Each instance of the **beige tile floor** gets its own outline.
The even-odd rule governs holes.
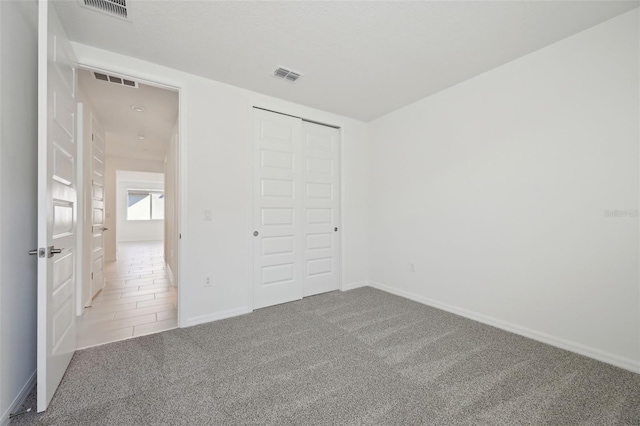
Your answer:
[[[138,242],[132,243],[118,244],[118,261],[105,264],[105,287],[93,300],[91,308],[86,308],[77,322],[77,348],[81,349],[111,342],[172,329],[177,327],[177,290],[171,285],[167,276],[163,253],[163,242]]]

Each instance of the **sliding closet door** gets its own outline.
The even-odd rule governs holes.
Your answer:
[[[302,283],[304,271],[302,242],[303,222],[303,176],[301,130],[301,119],[256,109],[253,109],[253,265],[254,309],[301,299],[303,295]]]
[[[339,184],[340,156],[339,129],[308,122],[303,122],[302,134],[303,142],[304,222],[303,226],[304,240],[304,296],[308,296],[339,289],[340,285],[339,220],[340,182]]]

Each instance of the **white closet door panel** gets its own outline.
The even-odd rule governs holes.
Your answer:
[[[254,233],[253,256],[254,309],[301,299],[302,295],[303,264],[302,235],[303,213],[302,204],[303,200],[301,138],[301,120],[296,118],[257,109],[254,109],[253,132],[253,226]]]
[[[308,296],[339,289],[340,283],[339,211],[340,193],[339,169],[340,150],[339,129],[308,122],[303,122],[302,134],[303,146],[304,222],[303,226],[304,242],[304,296]]]

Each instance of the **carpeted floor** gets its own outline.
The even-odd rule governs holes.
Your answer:
[[[281,425],[398,425],[402,424],[483,425],[575,425],[640,425],[640,375],[623,370],[367,287],[343,293],[334,292],[256,311],[251,314],[199,326],[160,333],[77,352],[46,414],[40,415],[30,413],[14,420],[12,424],[75,425],[238,425],[264,424]],[[35,395],[31,395],[26,405],[35,408]]]

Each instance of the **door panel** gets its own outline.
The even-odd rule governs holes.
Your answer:
[[[302,256],[302,197],[301,128],[300,119],[260,110],[254,108],[253,151],[253,167],[254,171],[253,184],[253,226],[258,235],[254,237],[253,256],[254,308],[259,308],[296,300],[302,298],[303,261]]]
[[[308,296],[339,289],[340,283],[339,222],[338,224],[340,195],[339,172],[339,130],[334,128],[304,121],[302,127],[304,167],[303,172],[303,181],[305,186],[304,201],[305,211],[303,229],[305,243],[304,248],[304,296]]]
[[[340,151],[339,130],[334,128],[304,121],[298,118],[261,110],[254,108],[253,159],[253,191],[254,197],[253,226],[258,235],[254,237],[253,254],[254,307],[259,308],[298,299],[302,297],[339,289],[340,285],[339,204],[340,200]]]
[[[91,134],[92,141],[91,145],[92,165],[93,163],[91,186],[92,221],[91,225],[92,241],[91,263],[92,267],[91,272],[91,283],[90,290],[92,299],[100,291],[104,288],[105,281],[103,272],[104,264],[104,247],[105,217],[104,183],[105,145],[104,132],[96,118],[92,116],[91,121]]]
[[[45,255],[38,258],[38,286],[37,405],[38,413],[46,409],[65,372],[75,350],[75,290],[76,234],[76,169],[75,164],[77,152],[75,131],[76,111],[75,85],[76,75],[73,52],[55,12],[48,1],[39,1],[39,69],[38,160],[39,164],[38,187],[38,246],[45,249]]]

